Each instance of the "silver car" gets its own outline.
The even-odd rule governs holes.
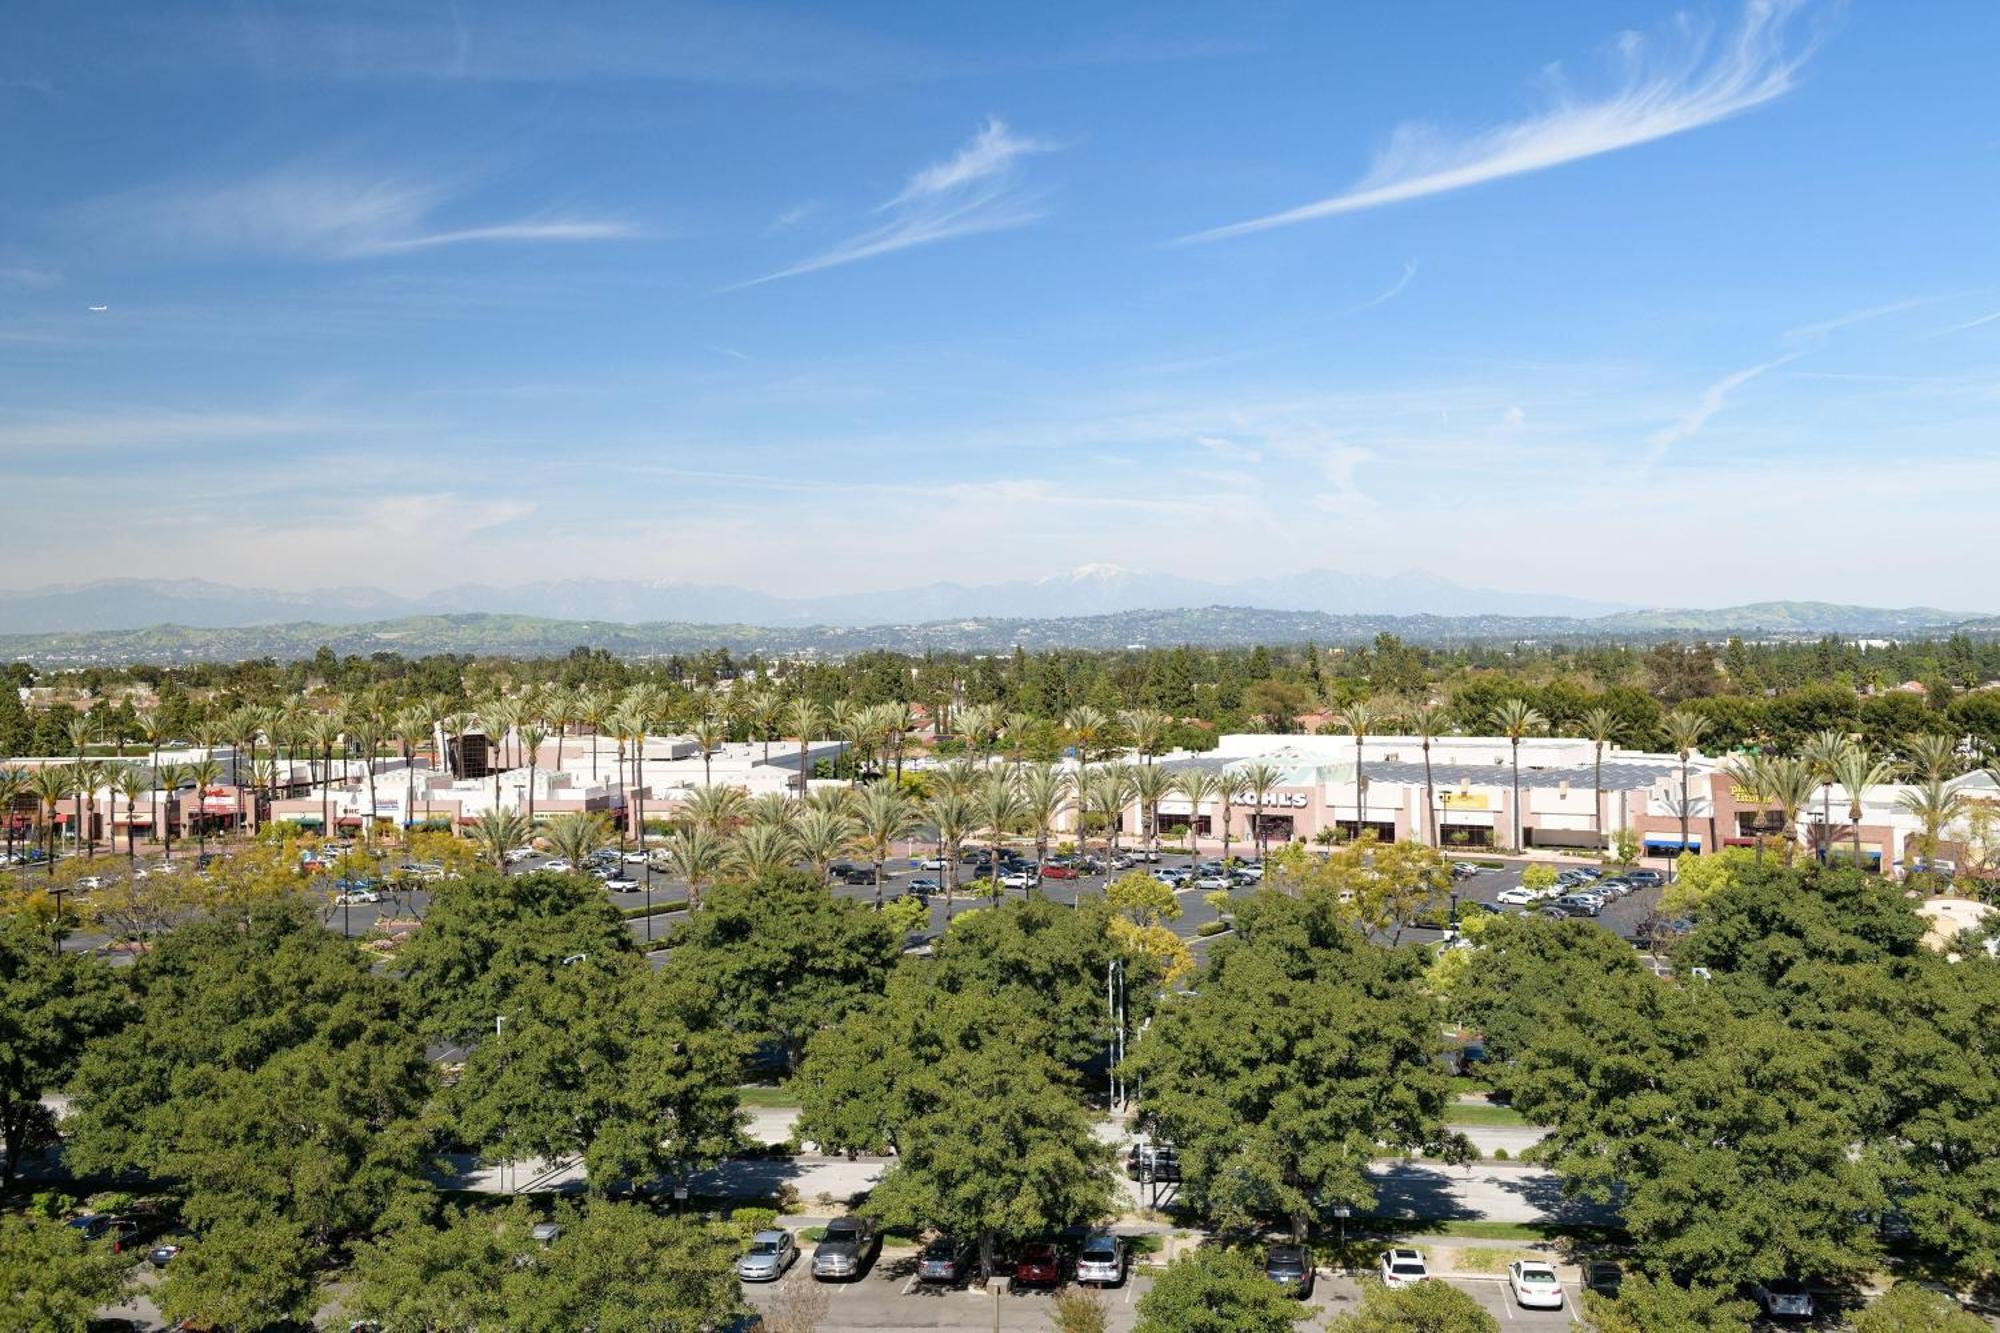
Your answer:
[[[739,1260],[736,1266],[737,1277],[746,1282],[768,1282],[780,1280],[797,1256],[797,1250],[791,1233],[783,1230],[767,1230],[756,1233],[752,1238],[749,1249]]]
[[[1122,1240],[1114,1234],[1106,1232],[1092,1233],[1083,1243],[1074,1265],[1074,1279],[1080,1283],[1116,1286],[1123,1281],[1126,1269],[1126,1255]]]

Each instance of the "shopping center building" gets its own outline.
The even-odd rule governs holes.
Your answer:
[[[1366,737],[1358,753],[1353,736],[1223,735],[1215,751],[1170,754],[1157,761],[1174,771],[1202,768],[1237,777],[1261,763],[1278,774],[1261,810],[1265,841],[1346,839],[1367,831],[1382,841],[1431,841],[1448,849],[1595,850],[1629,830],[1644,855],[1658,857],[1755,844],[1758,836],[1781,837],[1779,811],[1741,797],[1716,756],[1693,755],[1684,774],[1677,756],[1605,748],[1602,755],[1585,739],[1525,738],[1518,745],[1518,806],[1515,746],[1505,737],[1440,737],[1425,747],[1416,737]],[[1863,791],[1859,827],[1862,860],[1872,866],[1900,866],[1915,857],[1922,823],[1899,803],[1908,786],[1886,784]],[[1162,837],[1181,836],[1191,822],[1201,847],[1219,846],[1226,812],[1232,843],[1250,842],[1258,814],[1251,799],[1240,795],[1228,804],[1210,800],[1198,812],[1178,795],[1159,806]],[[1974,814],[1984,806],[2000,824],[2000,785],[1977,769],[1952,784],[1965,799],[1967,813],[1943,832],[1939,860],[1962,862],[1980,852]],[[1854,845],[1848,794],[1834,785],[1802,813],[1794,835],[1806,848],[1831,843],[1837,855]],[[1142,827],[1136,806],[1121,823],[1130,831]]]

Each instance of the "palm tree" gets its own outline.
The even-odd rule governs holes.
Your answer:
[[[1842,754],[1835,777],[1846,792],[1855,866],[1862,869],[1861,826],[1864,796],[1867,788],[1891,781],[1894,769],[1888,762],[1876,760],[1863,745],[1854,744]]]
[[[996,705],[982,703],[968,705],[958,710],[957,729],[964,739],[968,754],[975,758],[988,751],[1001,727],[1002,714]]]
[[[689,734],[701,751],[701,756],[704,767],[704,784],[712,782],[712,754],[726,744],[728,737],[728,727],[726,719],[719,713],[710,711],[698,718],[689,730]]]
[[[412,705],[397,712],[391,720],[390,729],[401,751],[406,770],[406,798],[403,814],[406,831],[414,821],[415,791],[414,753],[419,743],[429,735],[434,719],[422,705]]]
[[[1364,751],[1364,739],[1371,732],[1387,725],[1390,719],[1389,711],[1376,707],[1366,700],[1358,700],[1335,717],[1334,722],[1346,729],[1354,738],[1356,758],[1356,836],[1358,840],[1366,821],[1366,781]],[[1258,804],[1261,813],[1261,799]]]
[[[1107,861],[1116,856],[1119,827],[1124,811],[1132,802],[1132,766],[1118,762],[1090,773],[1085,781],[1090,809],[1102,819],[1105,830]]]
[[[894,841],[908,835],[916,825],[917,811],[911,799],[898,783],[878,783],[869,787],[856,809],[856,838],[859,846],[873,861],[876,904],[879,908],[883,898],[883,865],[892,854]]]
[[[1057,820],[1068,803],[1074,781],[1071,773],[1057,765],[1044,763],[1030,766],[1020,772],[1018,787],[1022,808],[1022,823],[1034,834],[1036,849],[1036,881],[1038,885],[1046,863],[1048,847]]]
[[[375,762],[381,739],[379,719],[370,711],[351,712],[345,740],[350,758],[359,753],[363,767],[367,796],[367,812],[361,823],[364,844],[372,842],[376,811]]]
[[[322,802],[321,830],[323,835],[330,836],[332,832],[330,809],[331,757],[334,746],[340,741],[342,726],[339,716],[333,713],[315,713],[308,720],[305,733],[321,765],[318,779]]]
[[[811,698],[800,696],[792,700],[784,709],[783,726],[786,731],[795,735],[799,746],[799,766],[798,789],[802,797],[807,792],[810,777],[809,744],[814,735],[825,730],[827,720],[824,710]]]
[[[969,756],[960,756],[933,770],[928,776],[927,791],[931,794],[945,794],[970,795],[986,778],[989,771]]]
[[[1132,740],[1133,747],[1148,766],[1162,746],[1170,720],[1166,714],[1153,709],[1140,708],[1123,711],[1119,715],[1119,720]]]
[[[1807,740],[1802,756],[1821,783],[1822,815],[1819,835],[1816,839],[1816,854],[1822,862],[1829,856],[1832,838],[1831,815],[1831,789],[1847,751],[1856,743],[1853,738],[1834,729],[1818,731]]]
[[[198,856],[205,855],[207,824],[205,797],[209,788],[219,783],[222,771],[220,763],[211,755],[184,766],[182,770],[186,780],[194,783],[196,807],[196,827],[198,842]]]
[[[15,841],[15,807],[20,797],[28,793],[30,780],[28,771],[17,767],[0,767],[0,820],[5,820],[5,845],[8,858],[11,862]]]
[[[173,800],[176,809],[167,815],[165,825],[156,827],[155,834],[163,840],[163,854],[166,861],[171,862],[173,827],[178,810],[180,788],[189,781],[189,765],[169,762],[154,769],[156,791],[168,794]]]
[[[1594,789],[1593,828],[1600,850],[1606,845],[1603,824],[1603,757],[1606,746],[1613,743],[1620,724],[1616,715],[1609,707],[1596,706],[1589,709],[1581,716],[1582,733],[1593,743],[1594,761]]]
[[[86,765],[86,753],[93,724],[88,714],[73,718],[67,728],[67,738],[75,757],[72,775],[80,788],[91,778],[93,771]],[[88,861],[94,854],[94,811],[91,807],[94,790],[79,790],[77,801],[77,825],[75,835]]]
[[[86,860],[94,857],[96,793],[106,776],[104,765],[92,760],[77,761],[71,768],[71,777],[76,786],[77,838],[85,850]]]
[[[547,739],[548,731],[540,720],[523,720],[518,732],[528,771],[526,814],[531,826],[535,820],[535,782],[537,773],[539,748]]]
[[[542,715],[545,722],[554,727],[557,741],[557,749],[555,757],[555,769],[560,771],[562,767],[563,749],[568,727],[577,719],[577,692],[553,685],[545,694]]]
[[[471,826],[470,836],[484,857],[504,876],[509,872],[508,852],[526,842],[532,832],[527,820],[520,812],[493,807],[483,812]]]
[[[48,853],[52,869],[56,854],[56,837],[57,807],[62,800],[70,796],[74,789],[72,776],[64,765],[44,765],[33,770],[28,786],[47,813],[40,823],[48,843]]]
[[[1930,776],[1916,787],[1899,794],[1897,802],[1899,807],[1917,819],[1921,826],[1920,845],[1926,878],[1934,878],[1941,831],[1964,813],[1966,806],[1965,798],[1945,778]]]
[[[128,866],[136,862],[136,800],[154,790],[154,778],[150,771],[135,763],[124,766],[117,775],[115,784],[118,791],[127,801],[127,824]]]
[[[699,909],[701,889],[709,884],[726,863],[729,850],[722,838],[705,827],[696,826],[678,830],[668,837],[663,850],[668,867],[688,884],[690,910]]]
[[[924,803],[924,816],[936,832],[940,858],[944,863],[944,886],[948,915],[956,887],[962,847],[965,841],[978,826],[979,809],[968,791],[941,790]]]
[[[1175,790],[1175,776],[1171,771],[1159,765],[1149,762],[1134,769],[1131,776],[1133,793],[1141,806],[1142,825],[1149,861],[1157,859],[1158,847],[1158,809],[1160,802]]]
[[[830,864],[843,854],[853,840],[853,821],[849,815],[838,809],[808,807],[801,812],[791,830],[800,854],[809,864],[818,882],[825,883]]]
[[[763,743],[763,763],[769,764],[771,743],[775,738],[784,705],[776,691],[768,687],[761,687],[747,692],[743,704],[743,712],[753,735]]]
[[[1261,760],[1245,766],[1239,773],[1241,790],[1250,800],[1253,810],[1252,839],[1260,863],[1264,857],[1267,840],[1263,824],[1263,810],[1283,774],[1274,766]],[[1357,820],[1357,835],[1362,826]],[[1357,740],[1357,756],[1360,749]]]
[[[1431,745],[1435,737],[1448,733],[1450,726],[1450,711],[1440,704],[1425,702],[1408,710],[1406,720],[1412,732],[1420,741],[1424,761],[1425,821],[1428,845],[1435,848],[1440,846],[1436,815],[1432,767]]]
[[[1904,747],[1915,775],[1927,780],[1938,781],[1955,776],[1960,770],[1959,737],[1926,731],[1910,737]]]
[[[1680,855],[1688,854],[1689,847],[1689,770],[1691,757],[1711,724],[1706,716],[1684,709],[1676,709],[1666,715],[1661,724],[1669,737],[1669,745],[1677,754],[1680,767],[1679,821],[1680,825]],[[1674,858],[1677,869],[1679,857]]]
[[[994,771],[977,794],[974,801],[977,824],[986,833],[991,851],[988,868],[991,899],[997,904],[1000,895],[999,874],[1002,844],[1006,838],[1017,830],[1022,821],[1023,809],[1017,786],[1016,774],[1009,768]]]
[[[151,767],[157,774],[161,744],[167,738],[162,724],[156,712],[148,710],[136,714],[134,732],[135,738],[149,749]],[[160,834],[160,811],[156,783],[152,812],[152,835],[156,840]]]
[[[751,881],[762,880],[789,868],[797,854],[797,844],[790,830],[785,827],[767,824],[753,824],[744,828],[729,847],[728,863],[736,873]]]
[[[1225,785],[1220,773],[1202,768],[1189,768],[1176,774],[1174,786],[1190,803],[1188,831],[1189,850],[1192,854],[1198,852],[1197,831],[1204,805],[1220,799]]]
[[[908,732],[914,729],[914,718],[908,702],[892,702],[880,705],[880,723],[886,743],[893,753],[895,780],[901,782],[905,742]]]
[[[1520,789],[1520,747],[1522,739],[1541,730],[1547,722],[1541,713],[1518,697],[1503,700],[1493,713],[1492,722],[1498,732],[1509,740],[1512,752],[1512,778],[1513,850],[1520,851],[1523,835]]]
[[[614,710],[614,703],[604,691],[585,689],[576,696],[576,719],[591,728],[591,777],[594,785],[598,772],[598,741],[605,719]]]
[[[1225,768],[1218,776],[1221,784],[1219,794],[1222,817],[1222,859],[1226,868],[1231,859],[1230,849],[1233,833],[1233,809],[1240,804],[1245,791],[1242,774]]]
[[[689,825],[706,829],[721,837],[731,833],[748,818],[748,801],[740,789],[727,785],[704,785],[690,793],[678,807],[678,812]]]
[[[747,799],[744,804],[741,818],[747,827],[769,827],[788,829],[801,808],[786,792],[767,792]]]
[[[1792,865],[1797,849],[1797,827],[1800,813],[1810,801],[1817,786],[1817,777],[1810,763],[1800,758],[1785,756],[1772,756],[1765,762],[1763,774],[1764,795],[1780,809],[1784,836],[1780,852],[1785,866]]]
[[[1072,736],[1080,768],[1088,765],[1094,751],[1101,743],[1110,726],[1110,721],[1102,710],[1090,705],[1081,705],[1067,711],[1062,721],[1063,728]]]
[[[611,843],[611,833],[602,817],[594,813],[567,812],[551,818],[539,833],[559,858],[568,861],[573,868],[583,868],[590,856]]]
[[[488,740],[489,762],[492,768],[495,805],[500,801],[502,771],[507,768],[505,748],[509,734],[521,721],[522,711],[518,702],[502,696],[487,701],[478,706],[478,714]]]
[[[1734,802],[1739,806],[1750,805],[1756,808],[1755,848],[1757,861],[1761,864],[1764,850],[1764,817],[1763,808],[1769,801],[1766,765],[1763,755],[1733,755],[1720,766],[1720,770],[1732,783]]]

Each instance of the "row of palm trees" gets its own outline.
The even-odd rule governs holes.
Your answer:
[[[137,811],[141,799],[152,802],[150,822],[164,842],[166,855],[171,860],[173,821],[160,821],[159,799],[162,792],[177,796],[182,789],[192,787],[197,805],[191,824],[205,852],[209,824],[199,805],[203,791],[221,781],[223,768],[216,758],[208,756],[186,763],[164,763],[155,767],[135,762],[84,760],[26,768],[12,766],[0,767],[0,811],[5,811],[5,843],[10,860],[17,842],[14,812],[23,797],[34,797],[33,845],[43,845],[50,860],[55,859],[61,820],[57,808],[63,801],[74,801],[77,846],[87,859],[94,858],[97,842],[94,809],[99,792],[107,793],[111,828],[107,834],[107,851],[116,852],[117,799],[126,800],[126,847],[128,859],[137,858]]]

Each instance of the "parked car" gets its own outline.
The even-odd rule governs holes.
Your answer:
[[[1523,887],[1513,887],[1501,891],[1496,897],[1496,903],[1509,906],[1529,906],[1540,900],[1539,892]]]
[[[1516,1303],[1523,1308],[1559,1309],[1564,1305],[1564,1294],[1554,1269],[1546,1263],[1526,1260],[1515,1260],[1508,1267],[1508,1280]]]
[[[1638,869],[1625,872],[1624,877],[1636,887],[1657,887],[1664,883],[1664,876],[1660,871],[1649,869]]]
[[[1407,1247],[1398,1247],[1384,1251],[1379,1262],[1379,1276],[1384,1285],[1392,1289],[1402,1288],[1427,1279],[1429,1275],[1423,1255],[1419,1250]]]
[[[737,1262],[736,1273],[740,1280],[755,1282],[776,1281],[783,1276],[797,1256],[797,1251],[791,1232],[784,1230],[764,1230],[756,1233],[752,1238],[748,1250]]]
[[[1081,873],[1073,866],[1052,861],[1045,864],[1042,873],[1045,878],[1056,880],[1070,880],[1079,878]]]
[[[1033,871],[1029,869],[1024,871],[1011,871],[1001,874],[999,881],[1001,887],[1007,889],[1030,890],[1039,882]]]
[[[1610,894],[1617,897],[1623,897],[1636,889],[1637,885],[1623,876],[1613,876],[1596,881],[1592,888],[1597,892]]]
[[[1212,891],[1229,889],[1236,886],[1236,880],[1224,871],[1202,873],[1192,881],[1192,886],[1197,889]]]
[[[184,1244],[179,1241],[159,1243],[149,1250],[147,1260],[150,1266],[156,1270],[165,1268],[184,1248]]]
[[[1015,1286],[1037,1286],[1056,1287],[1062,1283],[1064,1274],[1064,1257],[1056,1246],[1047,1242],[1034,1242],[1023,1247],[1016,1256],[1012,1281]]]
[[[1622,1268],[1616,1263],[1605,1259],[1589,1263],[1584,1270],[1584,1285],[1590,1290],[1608,1297],[1617,1297],[1622,1284]]]
[[[530,1235],[533,1240],[544,1245],[550,1245],[560,1238],[562,1231],[561,1224],[551,1221],[542,1221],[531,1226]]]
[[[564,859],[556,858],[544,864],[540,869],[551,872],[560,873],[567,873],[573,870],[571,863]]]
[[[603,881],[603,885],[607,890],[615,892],[623,892],[635,890],[641,888],[641,882],[621,872],[607,876]]]
[[[925,857],[915,858],[912,863],[918,869],[941,872],[947,868],[950,863],[948,859],[940,854],[933,854]]]
[[[1814,1313],[1814,1304],[1811,1294],[1803,1282],[1795,1278],[1778,1278],[1752,1284],[1751,1295],[1768,1318],[1812,1318]]]
[[[933,1239],[918,1256],[917,1275],[919,1281],[955,1284],[967,1275],[972,1265],[972,1254],[969,1246],[954,1237],[941,1235]]]
[[[1569,915],[1595,917],[1600,914],[1604,903],[1593,895],[1581,894],[1565,894],[1556,899],[1554,905],[1561,908]]]
[[[1127,1157],[1126,1170],[1131,1179],[1177,1182],[1182,1176],[1176,1148],[1170,1144],[1142,1144],[1134,1144]]]
[[[378,904],[381,900],[381,895],[376,891],[368,889],[354,889],[337,893],[333,899],[334,905],[341,906]]]
[[[1107,1232],[1097,1232],[1087,1237],[1079,1250],[1074,1269],[1074,1276],[1077,1283],[1117,1286],[1123,1282],[1126,1272],[1126,1252],[1122,1240],[1114,1234]]]
[[[826,1227],[812,1257],[810,1270],[813,1277],[819,1279],[845,1279],[859,1277],[879,1247],[879,1236],[872,1220],[853,1216],[835,1218]]]
[[[921,897],[934,893],[942,891],[942,886],[939,880],[930,876],[914,876],[907,883],[907,889],[909,893]]]
[[[1313,1293],[1316,1271],[1307,1248],[1296,1245],[1273,1245],[1267,1252],[1265,1271],[1266,1277],[1299,1299],[1308,1299]]]
[[[80,1233],[87,1240],[97,1240],[109,1233],[113,1220],[109,1215],[92,1213],[68,1219],[66,1225]]]

